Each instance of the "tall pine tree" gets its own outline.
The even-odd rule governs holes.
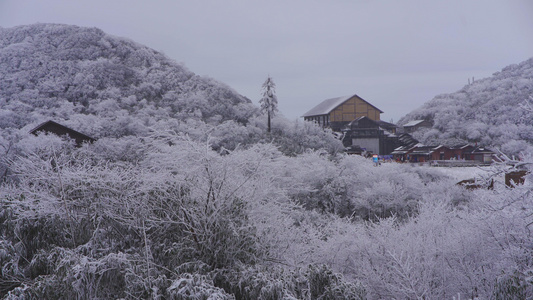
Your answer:
[[[267,114],[268,122],[268,132],[271,133],[271,119],[275,114],[278,110],[277,106],[278,104],[277,98],[275,94],[275,84],[269,75],[266,80],[262,86],[262,98],[259,102],[261,106],[261,111]]]

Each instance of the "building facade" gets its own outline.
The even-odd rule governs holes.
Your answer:
[[[391,153],[396,161],[409,162],[450,161],[469,161],[488,164],[491,163],[494,152],[485,148],[468,145],[460,145],[448,147],[443,145],[433,146],[429,146],[421,144],[417,144],[410,147],[398,147]]]
[[[379,121],[382,111],[357,95],[353,95],[349,96],[333,98],[325,100],[307,112],[302,117],[307,121],[313,121],[324,127],[328,127],[335,131],[340,131],[352,121],[361,117],[366,117],[375,121]]]
[[[346,125],[342,130],[344,138],[343,143],[345,147],[361,149],[360,151],[374,154],[385,155],[389,154],[401,144],[395,132],[395,125],[387,122],[373,120],[365,116],[356,119]]]

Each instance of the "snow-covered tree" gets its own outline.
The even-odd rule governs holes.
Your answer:
[[[277,97],[275,93],[275,84],[269,75],[262,86],[262,97],[260,101],[261,109],[262,112],[267,114],[268,130],[269,134],[271,131],[271,119],[275,114],[278,110],[277,106],[278,104]]]

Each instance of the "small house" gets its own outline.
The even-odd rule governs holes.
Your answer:
[[[52,133],[59,136],[66,136],[74,140],[77,146],[80,147],[84,143],[91,143],[97,140],[77,131],[60,124],[50,120],[39,125],[30,131],[31,134],[37,135],[39,132]]]
[[[414,149],[418,144],[419,146],[419,141],[414,138],[409,134],[405,133],[398,135],[398,142],[400,146],[394,149],[390,154],[393,155],[393,159],[398,162],[403,162],[408,161],[408,155],[410,151],[410,150]]]
[[[455,153],[454,150],[442,145],[439,145],[433,149],[433,151],[431,155],[431,160],[449,160],[453,158]]]
[[[412,149],[407,153],[409,162],[428,162],[432,160],[432,156],[436,147],[437,146],[428,146],[419,144]]]
[[[450,150],[452,151],[452,155],[450,159],[463,160],[467,159],[465,156],[466,153],[471,152],[474,148],[474,146],[468,144],[464,144],[462,145],[456,145],[451,147]]]
[[[464,154],[466,160],[471,160],[483,163],[492,163],[492,158],[495,153],[492,151],[483,147],[473,147],[470,151],[466,151]]]

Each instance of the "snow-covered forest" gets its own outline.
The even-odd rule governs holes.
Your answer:
[[[469,190],[456,184],[457,178],[439,168],[390,163],[375,167],[364,157],[343,155],[340,142],[330,133],[310,123],[291,122],[278,115],[272,119],[272,133],[267,133],[267,119],[251,102],[222,83],[196,75],[156,51],[122,38],[112,37],[97,29],[62,25],[42,24],[0,30],[0,297],[7,299],[452,299],[525,299],[533,297],[532,174],[523,184],[510,189],[501,182],[501,172],[510,167],[502,163],[482,171],[479,180],[495,178],[494,189]],[[71,141],[48,134],[30,135],[29,130],[49,118],[96,138],[96,142],[78,147]],[[531,169],[532,156],[522,151],[519,164]],[[527,107],[518,112],[523,116],[532,118]]]
[[[266,119],[251,102],[227,86],[215,80],[198,76],[162,54],[127,39],[110,36],[98,29],[52,24],[39,24],[0,30],[0,129],[22,129],[23,134],[40,123],[52,119],[95,138],[120,138],[145,136],[156,130],[173,130],[197,140],[209,136],[214,149],[233,149],[238,146],[244,147],[266,139]],[[331,153],[339,150],[341,146],[331,135],[309,124],[291,122],[281,118],[272,122],[272,133],[275,142],[289,156],[310,148],[315,149],[327,148]],[[3,130],[2,138],[7,139],[15,133]],[[261,86],[258,82],[258,95]]]
[[[450,145],[465,143],[476,143],[488,147],[500,149],[506,153],[518,154],[523,151],[529,152],[533,151],[533,119],[528,111],[523,107],[533,102],[533,57],[523,62],[505,67],[499,72],[494,73],[492,77],[471,81],[460,90],[454,93],[439,95],[419,108],[408,114],[400,120],[398,124],[404,124],[411,120],[425,119],[433,122],[433,128],[415,132],[415,137],[425,144]]]

